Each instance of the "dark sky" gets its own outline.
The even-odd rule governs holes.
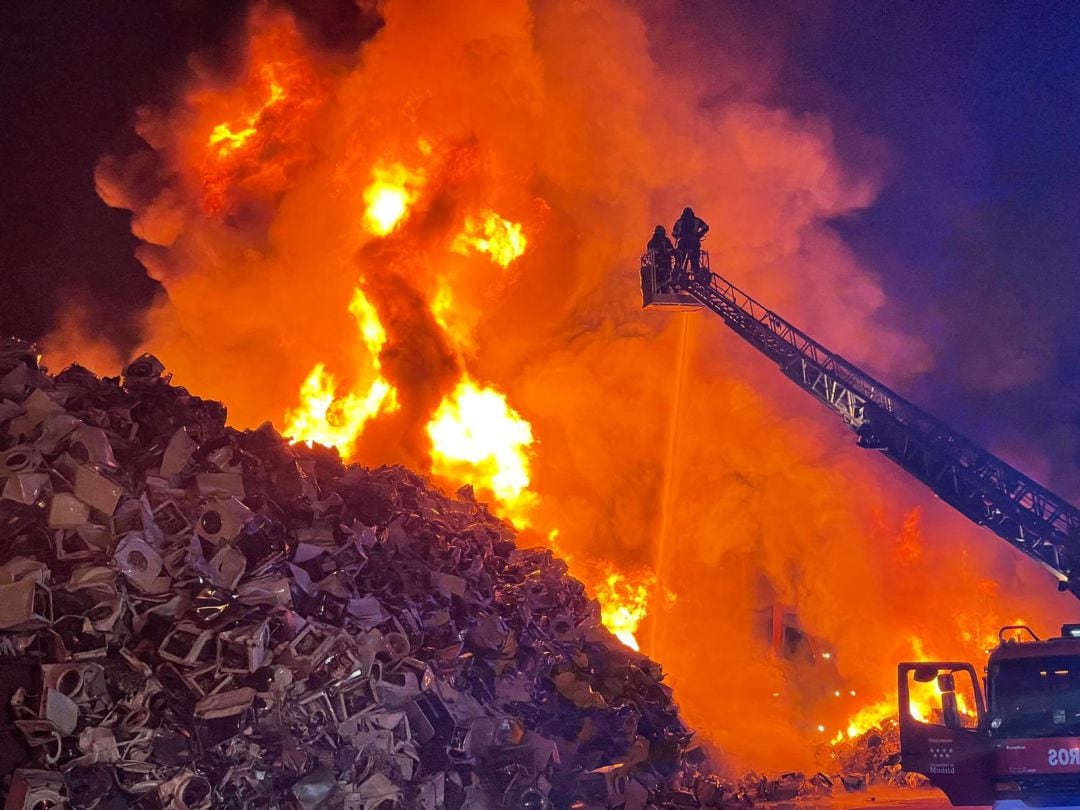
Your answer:
[[[839,124],[885,141],[891,163],[885,190],[872,208],[836,226],[868,264],[882,274],[890,298],[899,301],[935,349],[936,369],[905,393],[962,431],[1012,457],[1077,502],[1080,484],[1076,471],[1080,457],[1080,344],[1075,319],[1080,299],[1080,62],[1080,7],[1072,3],[931,3],[837,2],[787,42],[790,69],[777,84],[790,88],[790,102],[824,110]],[[1052,466],[1041,470],[1038,454]]]
[[[34,339],[47,332],[59,302],[67,295],[89,292],[100,307],[102,330],[119,341],[135,340],[130,314],[149,301],[156,287],[134,259],[135,238],[130,234],[128,213],[107,208],[94,194],[93,173],[98,158],[111,151],[122,151],[134,141],[132,126],[136,106],[162,98],[185,66],[188,52],[207,45],[244,8],[241,2],[145,2],[141,0],[96,0],[86,3],[57,0],[19,0],[5,5],[0,26],[0,103],[5,112],[0,130],[0,153],[5,161],[0,195],[0,332]]]
[[[1080,256],[1080,7],[1072,3],[793,2],[771,5],[763,17],[759,3],[698,1],[672,5],[704,33],[755,55],[770,76],[773,100],[801,111],[826,113],[835,124],[839,146],[850,161],[885,160],[888,181],[874,207],[835,225],[868,265],[882,275],[895,310],[934,346],[937,368],[903,392],[976,440],[995,448],[1075,501],[1080,500],[1080,372],[1075,368],[1080,342],[1073,322],[1080,298],[1075,276]],[[89,3],[27,0],[5,5],[0,33],[0,98],[5,114],[0,136],[5,178],[0,188],[0,332],[35,338],[47,332],[59,300],[88,291],[98,303],[102,331],[129,347],[136,338],[132,318],[156,291],[134,259],[127,214],[104,207],[93,191],[93,167],[102,154],[127,151],[135,106],[165,96],[193,50],[217,47],[244,7],[240,0],[95,0]],[[336,0],[296,0],[311,19],[325,19]]]

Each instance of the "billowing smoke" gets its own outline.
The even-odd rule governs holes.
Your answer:
[[[715,77],[662,69],[643,17],[628,3],[391,2],[380,8],[385,25],[354,51],[325,48],[288,14],[265,4],[253,7],[236,68],[223,74],[194,62],[173,108],[139,111],[142,152],[103,159],[96,177],[105,202],[132,211],[140,259],[166,292],[145,318],[145,343],[190,390],[227,402],[233,425],[286,424],[304,388],[364,414],[351,454],[363,463],[404,462],[428,472],[436,462],[425,426],[463,378],[499,393],[531,428],[529,541],[555,541],[589,583],[608,567],[656,582],[639,640],[668,670],[688,717],[734,761],[768,768],[807,765],[816,746],[843,730],[856,709],[889,696],[897,661],[922,653],[945,657],[978,656],[997,620],[1047,621],[1054,608],[1019,595],[1051,588],[1003,544],[948,512],[885,461],[855,447],[849,434],[711,316],[641,312],[636,259],[652,229],[690,204],[713,226],[707,242],[715,269],[857,364],[899,387],[933,362],[928,346],[891,321],[882,286],[828,225],[872,203],[882,180],[879,172],[853,171],[838,157],[828,119],[769,106],[749,89],[714,94]],[[527,246],[505,265],[467,239],[483,222],[519,226]],[[784,655],[773,654],[775,615],[806,636]]]

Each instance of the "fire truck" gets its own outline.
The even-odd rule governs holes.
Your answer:
[[[790,380],[835,413],[853,431],[858,446],[879,452],[930,488],[934,495],[1045,567],[1057,580],[1059,589],[1080,596],[1080,510],[906,400],[710,270],[708,253],[702,250],[699,268],[672,266],[648,253],[640,258],[644,309],[675,311],[708,310],[779,367]],[[971,663],[950,661],[903,662],[898,665],[898,695],[902,764],[906,770],[924,774],[957,806],[985,805],[1012,800],[1031,806],[1080,805],[1080,626],[1064,625],[1061,636],[1042,640],[1027,626],[1004,627],[981,673]],[[914,700],[931,695],[938,700],[934,712],[925,717]]]

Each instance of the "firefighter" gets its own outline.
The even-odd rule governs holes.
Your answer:
[[[700,248],[701,240],[709,230],[709,226],[701,219],[696,216],[690,207],[686,207],[678,220],[674,224],[672,232],[676,239],[676,255],[679,269],[683,268],[688,259],[695,278],[699,275],[700,267]]]
[[[647,245],[656,273],[655,281],[657,288],[667,285],[670,280],[672,272],[672,265],[675,253],[675,249],[663,226],[657,225],[652,236]]]

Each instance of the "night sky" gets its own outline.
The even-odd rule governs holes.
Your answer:
[[[136,240],[130,233],[128,213],[107,208],[94,192],[93,171],[102,154],[128,150],[137,143],[132,127],[136,106],[161,99],[184,69],[188,52],[205,47],[242,12],[243,3],[148,3],[137,0],[103,0],[90,3],[29,0],[5,5],[0,32],[0,94],[5,112],[0,133],[0,149],[4,162],[4,181],[0,186],[0,210],[4,225],[0,233],[0,331],[34,339],[48,332],[59,303],[65,296],[88,293],[100,306],[102,329],[119,343],[130,345],[138,338],[130,316],[148,303],[157,288],[133,257]]]
[[[842,155],[855,166],[871,160],[885,169],[886,185],[873,207],[834,224],[864,262],[883,278],[892,306],[934,347],[936,367],[901,392],[1073,500],[1080,503],[1080,372],[1075,368],[1080,346],[1073,320],[1080,297],[1074,274],[1080,260],[1080,11],[1075,3],[920,3],[848,2],[774,5],[763,16],[757,3],[698,2],[669,4],[700,43],[715,42],[757,60],[771,102],[831,118]],[[0,134],[5,180],[0,186],[0,332],[36,339],[47,332],[63,297],[89,294],[97,302],[102,332],[127,349],[138,341],[134,318],[158,290],[134,259],[127,213],[106,208],[93,191],[93,168],[101,155],[129,151],[135,107],[166,97],[194,49],[227,60],[228,37],[247,4],[220,0],[96,0],[91,3],[28,0],[5,5],[0,33],[0,94],[5,112]],[[343,48],[365,32],[342,30],[341,2],[309,0],[292,4]]]
[[[861,257],[883,277],[889,297],[900,301],[935,349],[936,369],[904,393],[1076,501],[1080,501],[1080,368],[1080,341],[1074,320],[1080,298],[1080,230],[1080,6],[1067,3],[865,3],[839,3],[787,42],[790,69],[778,82],[790,94],[789,103],[823,110],[840,125],[882,140],[890,158],[886,185],[875,206],[836,226]]]

